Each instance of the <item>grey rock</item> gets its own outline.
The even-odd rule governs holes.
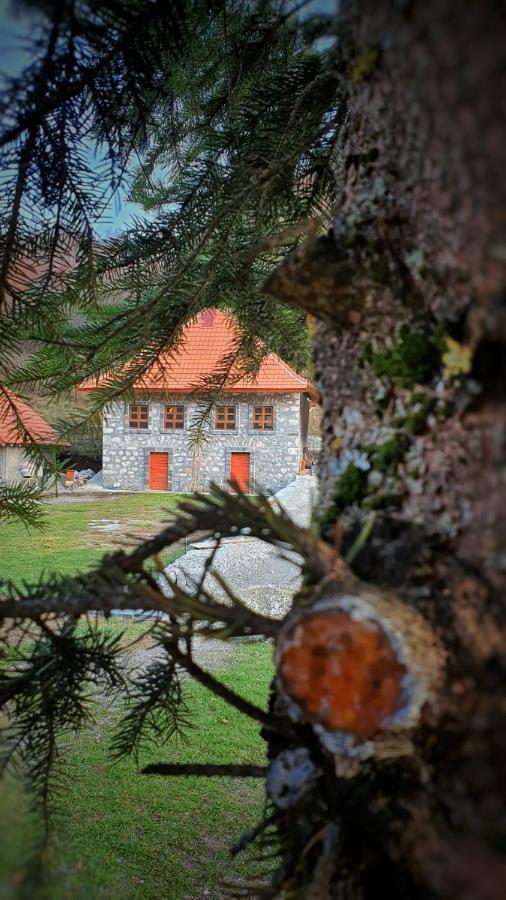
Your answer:
[[[301,558],[292,551],[281,551],[259,539],[241,536],[222,543],[214,554],[213,566],[232,591],[254,610],[281,619],[289,610],[293,596],[301,584]],[[215,541],[199,542],[182,557],[164,570],[168,578],[164,584],[164,589],[170,592],[169,579],[191,593],[202,578],[207,560],[215,548]],[[272,506],[281,505],[296,523],[306,527],[309,523],[316,493],[316,479],[306,476],[299,477],[290,485],[278,492],[271,500]],[[209,592],[224,599],[227,594],[210,572],[205,577],[204,586]]]

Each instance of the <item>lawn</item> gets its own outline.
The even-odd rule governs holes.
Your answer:
[[[48,900],[67,898],[149,898],[153,900],[200,900],[204,898],[225,898],[228,892],[219,886],[222,877],[245,871],[241,856],[231,863],[228,851],[235,840],[261,818],[263,806],[263,784],[256,780],[145,777],[138,773],[131,759],[112,765],[107,751],[112,721],[119,712],[103,705],[95,723],[81,738],[67,741],[60,817],[56,822],[50,847],[43,863],[43,886],[33,890],[25,881],[30,862],[29,849],[36,832],[36,820],[24,810],[19,785],[11,779],[0,787],[0,811],[4,836],[0,845],[0,896],[6,900],[28,896]],[[140,764],[163,760],[174,762],[264,762],[266,746],[259,736],[259,726],[188,679],[186,686],[196,728],[191,734],[191,744],[172,743],[161,752],[146,752]],[[256,643],[235,645],[232,665],[218,677],[234,689],[265,708],[273,671],[270,646]]]
[[[125,542],[127,534],[132,534],[135,540],[142,540],[164,525],[172,516],[177,503],[184,495],[173,493],[137,493],[131,494],[106,495],[92,500],[64,498],[45,504],[46,517],[44,529],[40,531],[26,529],[21,523],[15,522],[1,526],[0,578],[10,579],[16,583],[37,581],[44,574],[54,573],[71,575],[86,570],[99,560],[104,553],[117,549],[118,545]],[[179,556],[182,549],[166,551],[164,561],[168,563]]]

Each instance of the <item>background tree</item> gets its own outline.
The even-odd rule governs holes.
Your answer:
[[[299,127],[320,97],[319,132],[332,120],[332,157],[337,187],[332,227],[325,236],[311,235],[267,276],[266,293],[316,318],[315,357],[324,406],[324,445],[321,466],[323,540],[296,527],[268,507],[216,492],[158,537],[129,554],[117,553],[88,577],[61,580],[11,595],[0,608],[3,618],[34,620],[41,632],[27,670],[5,674],[4,694],[13,720],[12,740],[39,762],[35,771],[46,797],[49,769],[57,750],[56,724],[79,725],[82,684],[101,671],[115,685],[113,653],[92,633],[83,644],[74,634],[77,614],[137,604],[169,614],[158,638],[168,651],[168,662],[139,687],[118,747],[122,752],[138,745],[147,708],[163,733],[177,728],[178,691],[175,661],[223,696],[223,688],[199,670],[190,653],[193,633],[262,634],[275,638],[277,678],[268,715],[227,692],[227,699],[261,722],[269,745],[268,815],[251,837],[268,847],[275,836],[282,856],[266,893],[309,897],[398,898],[499,898],[504,880],[504,703],[500,686],[504,671],[504,268],[505,188],[502,159],[506,127],[503,9],[493,2],[464,8],[453,1],[404,4],[361,2],[345,3],[338,19],[338,51],[316,56],[335,75],[327,96],[317,73],[307,80],[287,120]],[[233,596],[226,608],[199,586],[194,594],[163,592],[144,564],[170,541],[198,526],[222,535],[246,526],[263,539],[299,550],[303,558],[304,585],[283,625],[249,613]],[[231,287],[265,276],[279,252],[274,235],[302,218],[275,211],[263,242],[249,221],[263,191],[253,177],[254,205],[228,219],[228,180],[234,185],[234,166],[219,187],[200,169],[205,191],[188,191],[203,224],[195,255],[179,244],[175,271],[160,257],[147,273],[161,284],[144,309],[161,311],[164,303],[187,304],[195,286],[212,285],[213,235],[219,233],[212,198],[218,196],[224,243]],[[145,347],[126,375],[153,360],[162,325],[171,333],[167,316],[148,318]],[[211,147],[213,178],[229,158],[227,140]],[[227,96],[215,142],[238,112]],[[292,203],[313,181],[292,171]],[[174,195],[147,185],[140,174],[135,189],[167,201]],[[128,242],[116,244],[119,276],[129,267]],[[233,57],[246,60],[252,46],[238,32]],[[251,130],[234,132],[242,155],[252,144]],[[164,158],[160,146],[145,170],[151,179]],[[116,346],[97,368],[125,362]],[[271,143],[256,170],[277,162]],[[205,58],[216,38],[211,11]],[[287,126],[273,120],[282,147]],[[177,115],[191,101],[185,91],[175,110]],[[58,699],[66,694],[76,699],[62,709]],[[50,614],[65,612],[69,617],[64,626]],[[245,169],[238,168],[239,182],[250,186]],[[282,180],[273,181],[273,198],[282,192]],[[125,329],[135,320],[135,309],[125,316]],[[50,658],[53,675],[40,681]],[[174,774],[174,766],[160,765],[159,773]],[[111,391],[129,386],[116,377]],[[204,100],[214,95],[204,81]]]

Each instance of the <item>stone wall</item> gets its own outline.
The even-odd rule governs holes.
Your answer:
[[[188,428],[199,414],[200,407],[193,396],[167,396],[162,400],[138,400],[149,405],[148,429],[138,430],[128,428],[128,402],[119,401],[110,405],[104,419],[103,430],[103,484],[105,488],[144,490],[148,489],[150,452],[167,450],[169,454],[169,489],[176,491],[208,490],[211,481],[224,486],[229,476],[231,452],[249,452],[252,490],[257,487],[273,493],[292,481],[298,474],[301,455],[300,414],[302,399],[300,394],[242,395],[230,397],[224,403],[237,406],[235,431],[217,432],[211,424],[205,428],[207,440],[199,451],[194,451],[190,444]],[[274,430],[270,432],[257,432],[252,429],[252,405],[272,405],[274,409]],[[184,405],[185,411],[185,429],[178,431],[163,431],[163,409],[166,404]]]

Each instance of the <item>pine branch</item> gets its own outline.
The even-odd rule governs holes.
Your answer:
[[[127,711],[118,724],[111,746],[112,755],[116,760],[132,754],[138,764],[140,750],[151,745],[164,746],[175,734],[181,737],[192,727],[187,704],[185,703],[178,671],[173,659],[170,656],[166,659],[154,662],[137,676],[128,691],[127,702]]]
[[[0,484],[0,524],[15,520],[21,521],[27,528],[42,529],[45,523],[46,515],[41,503],[42,497],[41,488],[36,485],[19,483],[17,484]]]
[[[138,220],[133,230],[101,247],[90,283],[91,247],[80,253],[73,275],[53,295],[63,291],[71,309],[90,303],[85,324],[61,335],[59,361],[55,354],[51,373],[40,371],[41,354],[20,377],[37,378],[53,392],[72,389],[82,378],[100,377],[103,383],[92,399],[91,412],[74,427],[91,422],[105,404],[124,395],[165,350],[172,348],[185,321],[205,306],[215,304],[217,295],[237,312],[245,338],[241,366],[256,353],[249,336],[258,332],[267,346],[294,361],[294,350],[303,359],[308,347],[302,315],[273,307],[263,296],[262,286],[272,266],[281,260],[284,250],[279,240],[299,241],[299,222],[316,217],[325,197],[329,202],[333,190],[332,157],[338,113],[336,101],[337,75],[331,51],[316,51],[311,43],[329,27],[312,19],[310,25],[263,3],[260,19],[253,8],[229,3],[225,22],[218,6],[204,14],[198,3],[183,12],[188,23],[200,20],[199,29],[189,25],[183,37],[188,52],[161,57],[156,74],[149,76],[165,88],[132,100],[153,113],[144,123],[149,144],[133,186],[132,197],[158,210],[155,223]],[[108,320],[93,321],[91,294],[99,298],[115,294],[125,297],[124,309]],[[108,141],[120,140],[118,166],[123,166],[131,128],[125,138],[113,116],[109,97],[104,100],[108,115],[112,115]],[[52,314],[42,316],[39,332],[42,341],[53,340],[56,352],[59,329],[52,329]],[[48,277],[30,290],[35,307],[52,292]],[[74,172],[64,159],[59,171],[68,171],[70,197],[77,198],[80,184],[74,183]],[[80,217],[87,216],[92,196],[85,193],[79,201]],[[245,267],[248,245],[264,251]],[[163,186],[153,181],[154,170],[168,172]],[[221,57],[225,27],[228,59]],[[66,341],[84,350],[70,355]],[[61,177],[54,189],[61,195]],[[137,142],[135,150],[143,149],[143,139]],[[54,237],[48,253],[54,257]],[[56,221],[64,222],[59,208]]]
[[[0,671],[0,708],[3,714],[2,733],[2,767],[19,758],[24,767],[32,790],[40,802],[46,826],[57,799],[54,780],[54,771],[60,758],[59,740],[63,735],[80,730],[89,717],[90,690],[101,684],[112,694],[121,688],[124,680],[117,667],[117,659],[119,636],[111,637],[96,629],[90,629],[80,635],[76,634],[76,622],[69,618],[53,631],[44,623],[39,623],[40,632],[28,654],[21,652],[11,654]]]
[[[59,83],[56,90],[52,93],[38,99],[33,108],[25,115],[21,115],[17,123],[0,134],[0,148],[17,140],[26,131],[35,136],[36,131],[52,113],[65,107],[68,102],[91,88],[102,72],[108,68],[115,59],[119,57],[133,40],[139,40],[139,35],[144,30],[148,33],[153,23],[157,21],[167,9],[166,3],[156,2],[144,4],[130,26],[111,48],[95,65],[82,68],[77,78]]]

